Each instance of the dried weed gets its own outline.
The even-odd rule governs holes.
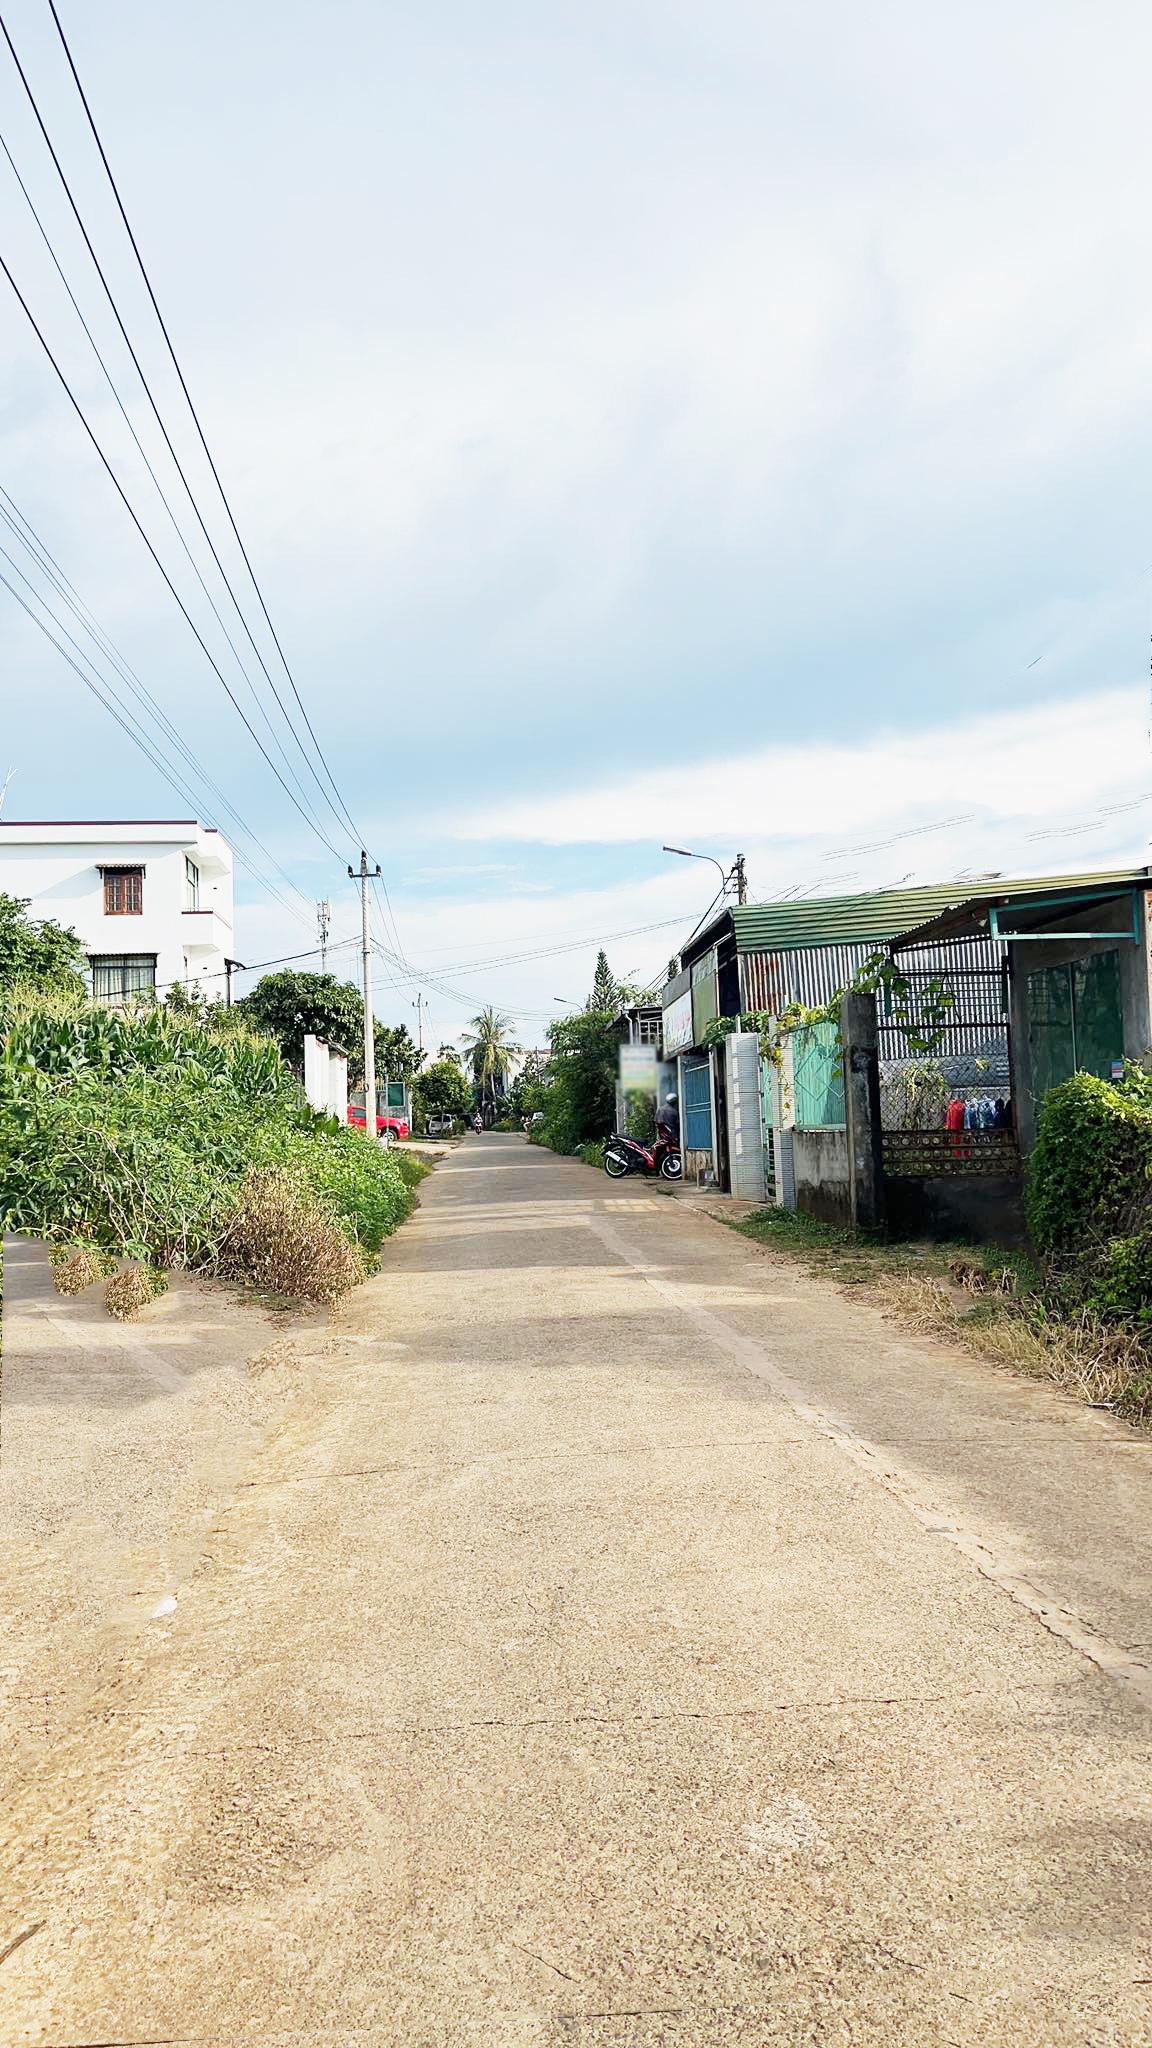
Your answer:
[[[282,1169],[266,1169],[250,1174],[223,1237],[217,1270],[227,1277],[239,1278],[269,1292],[286,1297],[333,1303],[364,1279],[363,1262],[326,1210],[305,1194],[296,1176]]]

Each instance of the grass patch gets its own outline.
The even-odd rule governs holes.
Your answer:
[[[1043,1275],[1025,1255],[994,1247],[869,1241],[796,1211],[770,1208],[728,1226],[763,1246],[800,1258],[810,1269],[864,1294],[867,1299],[906,1329],[954,1343],[982,1360],[1049,1383],[1075,1397],[1110,1410],[1140,1427],[1152,1428],[1152,1339],[1144,1325],[1102,1317],[1090,1307],[1067,1309],[1046,1290]]]

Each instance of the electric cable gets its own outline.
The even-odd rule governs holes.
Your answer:
[[[132,740],[161,776],[195,812],[199,807],[195,795],[188,790],[172,767],[156,754],[149,742],[122,714],[123,709],[106,695],[36,614],[7,577],[0,570],[0,582],[113,718]],[[302,913],[282,896],[253,866],[240,848],[232,847],[234,856],[291,916],[302,919]]]
[[[197,776],[238,830],[253,843],[275,873],[311,912],[311,903],[232,804],[97,621],[9,493],[0,484],[0,517],[15,535],[81,626],[115,669],[121,680],[154,720],[164,738],[175,747],[192,773]],[[12,562],[14,569],[67,638],[83,653],[44,598]],[[256,876],[267,887],[265,876]],[[106,677],[104,686],[112,688]]]
[[[339,852],[317,823],[304,809],[262,744],[194,622],[129,500],[83,411],[18,286],[4,258],[0,254],[0,266],[88,437],[156,566],[220,683],[265,762],[301,817],[335,859],[340,860]]]
[[[132,736],[155,768],[198,814],[207,808],[194,790],[190,790],[185,781],[171,772],[171,766],[157,750],[157,743],[149,740],[145,746],[141,735],[118,712],[131,716],[128,708],[117,695],[109,678],[98,670],[91,657],[69,631],[4,547],[0,544],[0,555],[47,613],[53,624],[97,676],[105,695],[77,670],[119,725]],[[177,746],[191,772],[201,777],[215,792],[223,812],[234,820],[234,829],[252,841],[311,915],[311,904],[269,853],[257,836],[218,789],[181,737],[168,723],[155,707],[150,707],[163,736]],[[281,906],[295,916],[302,915],[283,895],[265,873],[261,872],[243,852],[243,848],[233,844],[233,851],[263,888],[267,890]],[[44,631],[43,623],[24,601],[6,577],[0,579],[37,625]],[[64,651],[51,633],[45,633],[60,652]],[[142,688],[133,693],[147,700],[148,694]],[[8,517],[0,506],[0,517]]]
[[[302,799],[305,793],[220,613],[168,498],[136,430],[111,373],[85,317],[4,137],[0,133],[0,144],[49,255],[116,404],[180,544],[244,680],[271,739]]]
[[[210,552],[227,590],[242,626],[251,644],[286,723],[328,807],[336,817],[338,825],[342,823],[321,783],[297,733],[294,725],[281,699],[240,606],[227,574],[200,510],[196,499],[175,449],[153,394],[149,383],[129,336],[115,299],[91,240],[69,183],[49,134],[34,93],[22,65],[3,17],[0,14],[0,31],[3,35],[32,110],[46,145],[91,259],[101,283],[110,307],[130,356],[160,431],[184,488],[190,504],[209,548]],[[89,108],[68,50],[58,18],[56,18],[56,25],[79,91],[94,134],[96,133]],[[109,170],[108,174],[126,227],[129,225]],[[149,295],[155,308],[167,341],[167,335],[149,284]],[[96,141],[107,170],[107,162],[97,134]],[[138,260],[139,255],[129,227],[128,233]],[[285,755],[285,766],[289,764]],[[250,679],[246,678],[249,682],[249,687],[252,688]],[[320,828],[316,824],[315,829],[319,832]],[[177,375],[180,369],[177,364]],[[144,281],[148,284],[147,276]],[[254,699],[256,694],[253,688]]]
[[[218,472],[135,237],[54,2],[48,0],[52,17],[115,201],[188,408],[250,580],[285,673],[319,759],[348,826],[356,839],[360,836],[341,795],[314,730],[274,626]],[[304,759],[309,758],[289,721]],[[281,702],[269,675],[269,684]]]

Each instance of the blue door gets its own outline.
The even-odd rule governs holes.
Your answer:
[[[683,1070],[684,1083],[683,1128],[682,1144],[684,1151],[711,1150],[713,1146],[710,1064],[706,1059],[685,1060]]]

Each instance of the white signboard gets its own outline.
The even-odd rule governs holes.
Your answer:
[[[671,1005],[663,1011],[663,1046],[665,1057],[669,1058],[693,1044],[692,994],[690,989],[675,999]]]
[[[656,1093],[657,1067],[655,1047],[649,1044],[623,1043],[620,1048],[619,1072],[621,1089],[626,1093]]]

